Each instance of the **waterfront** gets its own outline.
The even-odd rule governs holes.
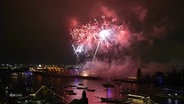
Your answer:
[[[82,97],[82,93],[84,89],[79,89],[82,88],[87,87],[90,89],[95,89],[95,91],[86,91],[89,104],[102,104],[101,99],[99,99],[99,97],[110,98],[124,99],[126,98],[126,94],[120,94],[119,92],[123,89],[130,89],[134,90],[136,94],[138,94],[148,96],[154,101],[160,104],[182,104],[184,101],[180,99],[178,99],[163,97],[156,96],[157,88],[151,84],[146,84],[130,83],[126,82],[115,84],[115,87],[105,88],[102,84],[106,83],[108,79],[101,79],[96,80],[86,79],[71,77],[65,77],[43,76],[35,74],[31,75],[27,75],[22,73],[15,74],[17,73],[13,73],[5,78],[1,78],[1,99],[4,99],[9,100],[15,96],[19,97],[20,98],[34,93],[43,85],[44,85],[49,88],[53,91],[62,96],[67,103],[71,102],[74,99],[79,99]],[[66,90],[71,90],[77,94],[68,94],[67,95]],[[10,96],[10,99],[5,98]]]

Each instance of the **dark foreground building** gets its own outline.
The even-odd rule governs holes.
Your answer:
[[[85,89],[82,93],[82,98],[80,99],[75,99],[69,104],[88,104],[88,97],[87,99]]]

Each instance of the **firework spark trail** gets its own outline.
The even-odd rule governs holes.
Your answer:
[[[95,58],[97,53],[102,41],[106,41],[106,37],[107,39],[110,35],[110,34],[108,30],[103,30],[99,33],[100,41],[98,43],[97,47],[93,56],[93,61]]]
[[[78,62],[81,63],[80,60],[78,53],[77,54],[76,49],[74,45],[72,44],[73,49],[76,55]]]
[[[95,59],[96,55],[101,43],[101,40],[98,44],[93,57],[93,61]]]

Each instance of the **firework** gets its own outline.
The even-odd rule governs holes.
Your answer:
[[[95,51],[93,58],[93,61],[95,59],[97,52],[100,46],[101,42],[99,42]]]
[[[94,60],[96,56],[99,50],[100,53],[107,52],[114,46],[119,45],[123,47],[125,47],[128,43],[130,36],[129,37],[130,33],[126,25],[117,21],[117,19],[112,19],[114,18],[102,16],[101,18],[96,18],[91,21],[88,23],[84,24],[80,24],[76,25],[71,28],[70,33],[72,37],[73,47],[74,47],[74,51],[77,57],[81,54],[94,56],[93,57]]]
[[[73,44],[72,45],[73,49],[79,63],[80,63],[80,59],[78,53],[79,52],[81,52],[79,47],[79,50],[77,47],[77,50]]]

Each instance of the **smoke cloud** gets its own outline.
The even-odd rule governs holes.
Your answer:
[[[110,76],[111,77],[122,77],[135,76],[138,68],[141,68],[144,73],[152,74],[153,72],[160,71],[167,72],[165,71],[171,70],[171,67],[168,67],[168,63],[161,64],[149,58],[149,49],[155,44],[155,40],[164,40],[169,34],[172,30],[173,24],[175,20],[170,21],[168,17],[169,13],[160,15],[156,13],[163,12],[162,10],[158,11],[158,9],[154,9],[155,7],[151,3],[143,2],[139,2],[117,1],[113,1],[105,2],[101,1],[94,4],[89,11],[89,17],[97,17],[99,16],[112,17],[116,20],[119,20],[126,24],[128,31],[123,31],[119,33],[121,37],[117,38],[120,44],[115,46],[112,50],[108,50],[105,54],[102,59],[101,57],[104,51],[100,50],[102,53],[98,52],[95,60],[85,61],[84,64],[83,69],[89,73],[106,77]],[[168,9],[168,5],[166,5],[165,9]],[[157,7],[161,9],[161,6]],[[143,67],[140,65],[146,65]]]

